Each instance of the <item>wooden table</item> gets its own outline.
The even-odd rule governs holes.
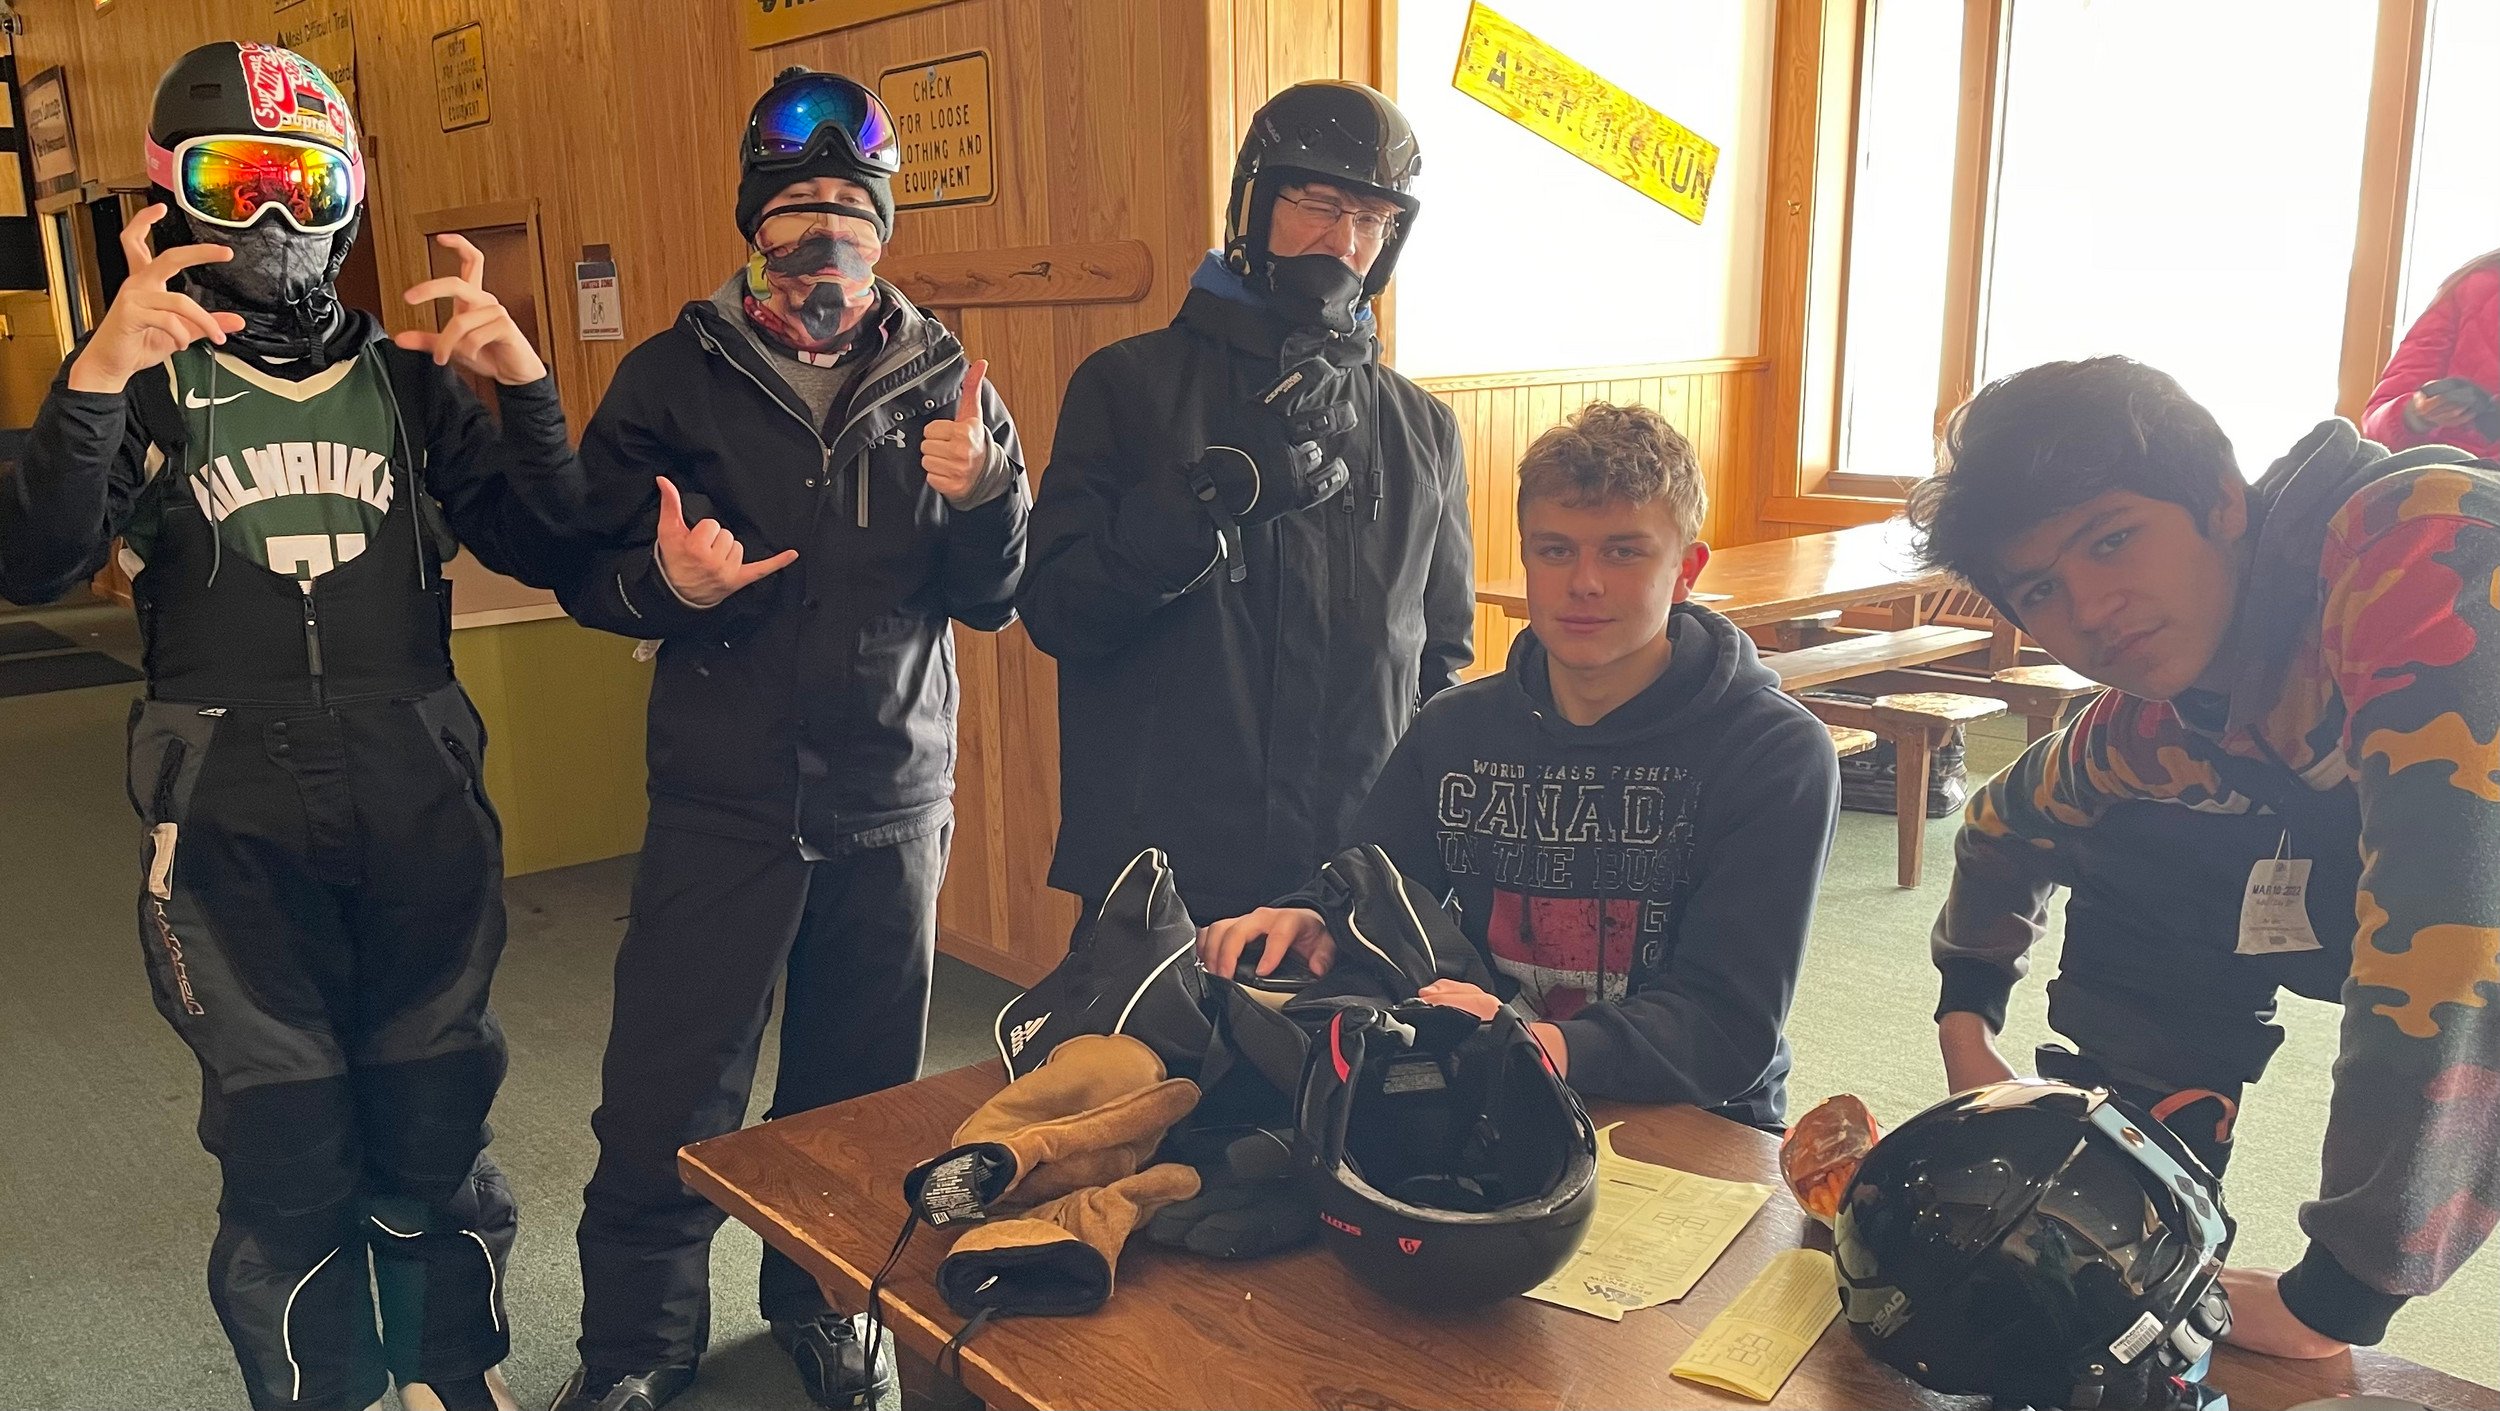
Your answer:
[[[1948,573],[1918,569],[1911,553],[1911,531],[1905,520],[1896,520],[1786,539],[1768,540],[1716,551],[1696,585],[1696,598],[1741,626],[1757,626],[1823,612],[1942,591],[1955,585]],[[1526,617],[1525,579],[1516,577],[1478,586],[1477,601],[1501,608],[1508,617]]]
[[[963,1381],[991,1407],[1710,1407],[1760,1404],[1670,1378],[1666,1371],[1695,1335],[1777,1251],[1826,1237],[1780,1190],[1687,1299],[1612,1323],[1519,1297],[1464,1316],[1430,1317],[1378,1300],[1318,1247],[1243,1265],[1201,1260],[1136,1240],[1123,1257],[1111,1303],[1086,1318],[1005,1320],[985,1328],[962,1350]],[[1000,1086],[1003,1071],[993,1061],[690,1146],[680,1156],[685,1180],[814,1273],[837,1306],[857,1310],[905,1215],[899,1180],[908,1167],[946,1148],[959,1121]],[[2369,1392],[2451,1407],[2500,1411],[2500,1394],[2370,1351],[2317,1363],[2276,1362],[2226,1351],[2215,1376],[2239,1411],[2267,1411],[2338,1393]],[[1623,1121],[1614,1143],[1624,1155],[1723,1178],[1778,1183],[1773,1138],[1693,1109],[1598,1104],[1598,1121]],[[1772,1404],[1780,1407],[1961,1408],[1977,1403],[1931,1395],[1866,1356],[1845,1324],[1836,1322]],[[884,1293],[888,1316],[904,1347],[932,1359],[961,1323],[937,1296],[931,1278],[950,1238],[922,1228]]]

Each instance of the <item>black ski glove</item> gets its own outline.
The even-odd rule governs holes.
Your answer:
[[[1296,1248],[1318,1237],[1318,1208],[1299,1187],[1290,1164],[1292,1133],[1262,1131],[1231,1141],[1221,1154],[1183,1150],[1180,1155],[1196,1155],[1202,1190],[1197,1196],[1165,1206],[1149,1223],[1143,1233],[1157,1244],[1207,1257],[1222,1259],[1254,1259]]]
[[[1289,366],[1278,380],[1255,395],[1228,443],[1211,446],[1185,470],[1192,491],[1219,528],[1234,583],[1246,577],[1238,531],[1324,502],[1343,491],[1351,476],[1338,451],[1360,422],[1353,404],[1354,379],[1321,357],[1311,357]]]

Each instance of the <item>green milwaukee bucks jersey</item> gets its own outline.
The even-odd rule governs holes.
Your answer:
[[[203,345],[181,350],[170,361],[175,393],[186,421],[188,464],[159,474],[179,473],[179,484],[152,486],[157,494],[189,494],[222,537],[225,551],[306,583],[360,555],[388,512],[397,489],[390,464],[394,421],[386,375],[378,359],[357,357],[297,382],[273,376]],[[155,540],[156,516],[142,511],[125,535],[127,546],[144,563]]]

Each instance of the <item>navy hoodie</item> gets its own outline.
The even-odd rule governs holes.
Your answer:
[[[1680,603],[1671,616],[1672,662],[1656,683],[1591,726],[1573,726],[1553,706],[1544,648],[1530,631],[1518,635],[1505,671],[1436,695],[1396,748],[1360,812],[1353,839],[1383,845],[1402,872],[1438,894],[1455,893],[1464,930],[1495,970],[1503,990],[1563,1030],[1572,1087],[1592,1097],[1698,1105],[1761,1128],[1783,1124],[1790,1052],[1783,1034],[1838,809],[1838,765],[1825,727],[1779,687],[1749,638],[1719,614]]]

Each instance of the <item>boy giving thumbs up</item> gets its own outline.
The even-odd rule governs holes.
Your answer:
[[[650,816],[628,932],[620,949],[596,1133],[602,1148],[578,1237],[585,1285],[581,1369],[558,1406],[660,1405],[691,1384],[708,1335],[707,1245],[722,1215],[678,1182],[676,1149],[740,1125],[775,984],[786,979],[774,1116],[909,1082],[921,1064],[940,881],[951,827],[956,686],[951,627],[1004,628],[1022,569],[1029,498],[1015,424],[957,338],[873,273],[892,225],[893,127],[872,93],[842,77],[792,71],[756,104],[735,217],[749,254],[725,283],[627,355],[584,438],[582,457],[602,523],[629,523],[564,595],[584,624],[660,643],[649,711]],[[864,1367],[848,1322],[830,1314],[812,1278],[778,1254],[765,1255],[760,1310],[820,1401],[845,1400],[841,1369]]]

